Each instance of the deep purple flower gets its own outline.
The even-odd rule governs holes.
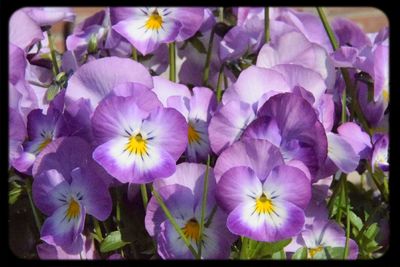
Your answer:
[[[280,153],[278,148],[267,141],[248,139],[236,143],[224,151],[217,160],[216,168],[227,169],[220,178],[217,185],[217,199],[223,209],[229,213],[227,220],[227,226],[232,233],[260,241],[273,242],[289,238],[299,233],[305,223],[304,211],[311,197],[311,188],[310,181],[300,169],[283,164],[282,156],[277,157]],[[248,162],[241,160],[245,154],[252,161]],[[227,167],[228,163],[232,168]]]
[[[197,250],[198,246],[201,215],[202,202],[204,178],[206,170],[206,166],[202,164],[188,163],[182,163],[177,165],[176,172],[168,178],[156,180],[154,183],[154,187],[164,200],[172,215],[191,243],[193,247]],[[229,257],[230,247],[235,238],[228,230],[225,225],[226,219],[226,215],[221,209],[217,208],[213,216],[212,208],[216,207],[215,198],[215,179],[213,173],[213,169],[209,167],[208,184],[208,191],[205,215],[205,220],[206,224],[202,242],[202,259],[225,259]],[[150,235],[155,237],[157,241],[159,255],[165,259],[175,258],[186,259],[193,259],[192,255],[171,224],[164,214],[156,199],[152,197],[148,205],[145,220],[146,229]]]
[[[175,172],[175,163],[187,146],[187,137],[188,127],[184,117],[175,109],[158,107],[150,112],[139,107],[136,102],[136,98],[131,96],[129,97],[111,96],[106,98],[99,104],[94,113],[92,119],[92,125],[95,138],[98,146],[93,153],[93,158],[108,171],[107,172],[121,182],[146,183],[155,179],[169,176]]]
[[[175,41],[182,41],[192,36],[199,28],[203,19],[203,9],[199,8],[150,8],[144,7],[142,8],[131,8],[128,10],[124,10],[123,8],[119,8],[120,12],[126,12],[130,14],[130,16],[113,26],[113,29],[128,40],[133,45],[144,55],[146,55],[152,52],[162,43],[167,43]]]
[[[41,239],[49,244],[63,247],[70,245],[79,238],[84,226],[86,212],[99,220],[104,221],[110,215],[112,208],[112,201],[106,185],[90,168],[78,168],[72,170],[70,174],[71,179],[70,181],[55,169],[51,169],[44,172],[35,177],[32,187],[32,191],[34,203],[42,212],[48,216],[43,225],[41,231]]]

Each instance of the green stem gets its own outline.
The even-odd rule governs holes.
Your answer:
[[[208,82],[209,76],[210,67],[211,61],[212,50],[214,37],[215,32],[214,31],[214,27],[211,31],[210,36],[206,58],[206,60],[203,75],[203,86],[206,86]]]
[[[325,29],[325,30],[327,33],[331,43],[334,50],[336,50],[339,48],[339,44],[329,23],[326,16],[324,11],[323,8],[319,7],[317,7],[317,11]]]
[[[269,18],[269,7],[265,7],[264,10],[264,18],[265,16],[264,23],[264,27],[265,39],[265,43],[268,43],[270,39],[270,35]]]
[[[339,206],[337,215],[336,219],[337,223],[341,224],[342,212],[343,202],[346,201],[346,194],[345,190],[346,184],[346,174],[342,173],[340,177],[340,191]]]
[[[222,84],[224,76],[224,71],[223,73],[224,68],[224,64],[222,64],[219,72],[217,84],[217,90],[216,95],[218,103],[219,102],[221,102],[222,98]]]
[[[34,206],[31,194],[31,185],[29,181],[27,182],[26,191],[28,196],[29,202],[31,207],[35,222],[35,224],[37,228],[39,233],[40,233],[41,227],[41,222],[35,206]]]
[[[211,223],[214,216],[218,208],[216,204],[215,204],[213,208],[207,221],[206,223],[205,221],[205,227],[208,227]]]
[[[169,50],[169,60],[170,68],[169,77],[170,81],[175,82],[176,82],[176,46],[175,42],[173,42],[168,44]]]
[[[349,211],[350,203],[349,194],[346,181],[344,182],[344,186],[346,198],[346,237],[344,253],[344,259],[346,259],[348,258],[349,248],[350,228],[350,220]]]
[[[53,72],[54,76],[57,76],[59,72],[59,69],[56,57],[56,52],[54,46],[53,37],[52,37],[50,29],[48,30],[47,31],[48,39],[51,56],[52,63],[53,67]]]
[[[242,237],[241,239],[242,243],[240,253],[240,259],[248,259],[247,251],[248,243],[248,239],[246,237]]]
[[[199,234],[198,253],[199,258],[201,258],[202,248],[203,235],[204,231],[205,223],[205,218],[206,208],[208,189],[208,179],[209,173],[210,159],[210,155],[208,155],[207,160],[207,164],[204,179],[203,191],[202,202],[201,214],[200,227]]]
[[[136,48],[132,46],[132,59],[136,61],[138,61],[137,49]]]
[[[116,218],[117,226],[117,230],[121,230],[120,229],[121,213],[120,208],[121,210],[120,206],[121,198],[120,193],[118,189],[118,187],[115,188],[116,196]]]
[[[148,198],[146,184],[141,184],[140,187],[143,203],[144,209],[146,210],[148,202]]]
[[[223,22],[224,20],[224,8],[223,7],[219,7],[219,22]]]
[[[196,259],[200,259],[197,253],[193,247],[190,243],[190,242],[184,234],[182,230],[175,220],[159,194],[153,187],[152,190],[153,195],[164,212],[164,213],[168,219],[182,239],[195,258]]]
[[[96,218],[92,216],[93,222],[95,229],[95,231],[97,235],[102,242],[103,239],[103,235],[101,230],[100,225]]]

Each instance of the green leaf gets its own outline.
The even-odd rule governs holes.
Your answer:
[[[364,234],[368,239],[373,240],[374,240],[376,235],[378,234],[379,230],[378,224],[376,223],[372,223],[374,224],[371,224],[365,232]]]
[[[326,247],[325,246],[324,251],[327,257],[325,258],[330,259],[343,259],[344,251],[344,247]],[[317,252],[316,256],[318,254]]]
[[[53,100],[55,96],[56,96],[59,91],[59,89],[58,85],[54,84],[51,84],[46,93],[46,97],[47,101],[49,101]]]
[[[10,189],[8,196],[9,194],[9,199],[8,201],[10,205],[13,205],[18,199],[23,191],[23,189],[20,185],[15,182],[12,182],[10,188],[11,186],[11,191]]]
[[[260,259],[267,256],[270,256],[275,253],[280,251],[281,250],[291,242],[291,239],[282,240],[277,242],[261,242],[249,239],[248,246],[248,254],[250,259]]]
[[[350,222],[356,227],[359,232],[362,229],[363,223],[361,219],[352,211],[349,211]]]
[[[303,247],[301,248],[300,248],[296,251],[292,257],[292,259],[307,259],[307,247]]]
[[[131,242],[128,242],[122,241],[120,231],[116,231],[112,232],[104,239],[100,245],[100,250],[103,254],[104,253],[117,250],[121,248],[130,243]]]

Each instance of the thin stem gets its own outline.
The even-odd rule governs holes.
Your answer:
[[[168,44],[169,50],[169,60],[170,68],[169,77],[170,81],[175,82],[176,82],[176,46],[175,42],[173,42]]]
[[[95,231],[97,235],[102,242],[103,239],[103,235],[101,230],[100,225],[96,218],[92,216],[93,222],[95,229]]]
[[[153,187],[152,190],[152,192],[158,203],[164,212],[164,213],[168,219],[182,239],[188,248],[196,259],[200,259],[197,253],[193,247],[190,243],[190,242],[185,235],[180,227],[177,223],[167,207],[159,194]]]
[[[54,76],[57,76],[59,72],[59,69],[56,57],[56,52],[54,46],[53,37],[52,37],[50,29],[48,30],[47,31],[48,39],[51,56],[52,63],[53,67],[53,72]]]
[[[140,187],[143,203],[144,209],[146,210],[148,202],[148,198],[146,184],[141,184]]]
[[[389,201],[388,191],[384,189],[386,189],[388,188],[387,185],[383,184],[379,181],[378,176],[377,178],[372,170],[370,161],[366,163],[368,172],[371,174],[372,179],[374,182],[376,186],[380,192],[386,203],[387,202]]]
[[[350,203],[349,194],[346,181],[344,182],[344,186],[346,198],[346,239],[344,253],[344,259],[346,259],[348,258],[349,248],[350,228],[350,220],[349,211]]]
[[[208,227],[211,223],[214,216],[218,208],[216,204],[215,204],[213,208],[207,221],[206,223],[205,221],[205,227]]]
[[[120,193],[117,187],[115,188],[116,196],[116,218],[117,226],[117,230],[121,230],[120,229],[121,213],[120,208],[121,210],[120,206],[121,198]]]
[[[211,58],[213,45],[214,35],[214,33],[215,35],[214,28],[211,31],[210,36],[206,58],[206,60],[203,75],[203,86],[206,86],[208,82],[209,76],[210,66],[211,62]]]
[[[132,46],[132,59],[136,61],[138,61],[137,49],[136,48]]]
[[[346,196],[345,194],[346,178],[346,174],[342,173],[340,177],[340,190],[339,207],[337,212],[337,216],[336,219],[337,223],[341,224],[342,213],[343,201],[345,201]]]
[[[204,230],[205,224],[205,218],[206,208],[208,189],[208,179],[209,173],[210,159],[210,155],[208,155],[207,160],[207,164],[204,178],[203,193],[202,200],[201,215],[200,226],[199,235],[198,252],[199,258],[201,258],[202,248],[202,243]]]
[[[264,18],[265,16],[264,23],[264,27],[265,39],[265,43],[268,43],[270,39],[270,35],[269,18],[269,7],[265,7],[264,10]]]
[[[224,20],[224,8],[223,7],[219,7],[219,22],[223,22]]]
[[[240,253],[240,259],[248,259],[247,255],[248,239],[246,237],[242,237],[241,239],[242,243]]]
[[[31,194],[31,185],[29,181],[27,182],[26,191],[28,196],[29,202],[31,207],[35,222],[35,224],[38,230],[38,231],[40,235],[41,226],[41,222],[35,206],[34,206]]]
[[[219,72],[217,84],[217,90],[216,95],[218,103],[219,102],[221,102],[222,98],[222,84],[224,76],[224,71],[223,73],[224,68],[224,64],[222,64]]]
[[[319,7],[317,7],[317,10],[320,18],[327,33],[331,43],[334,50],[336,50],[339,48],[339,44],[329,23],[326,16],[324,11],[323,8]]]

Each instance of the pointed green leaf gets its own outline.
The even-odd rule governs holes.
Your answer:
[[[301,248],[300,248],[296,251],[292,257],[292,259],[307,259],[307,247],[303,247]]]
[[[112,232],[104,239],[100,245],[100,250],[103,254],[104,253],[117,250],[121,248],[130,243],[131,242],[128,242],[122,241],[120,231],[116,231]]]

